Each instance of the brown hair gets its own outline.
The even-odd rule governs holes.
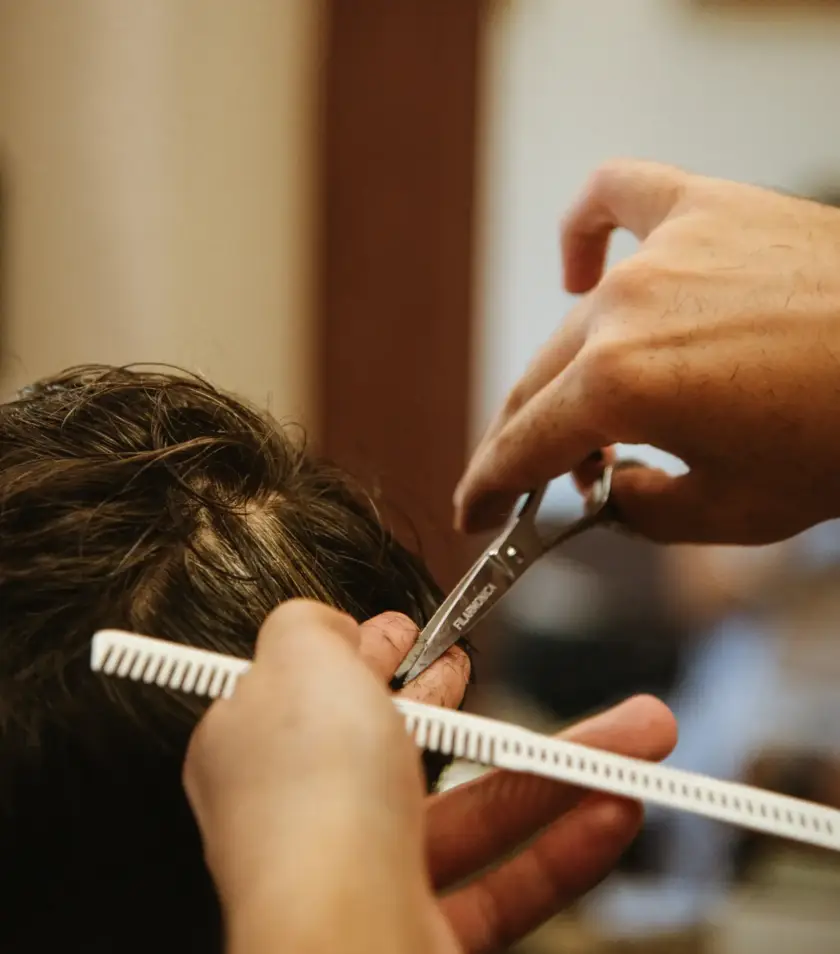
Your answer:
[[[341,472],[309,455],[301,436],[196,377],[138,369],[93,366],[73,369],[34,386],[0,409],[0,604],[3,622],[0,649],[0,856],[4,874],[0,905],[0,949],[24,952],[57,945],[88,952],[145,950],[212,951],[220,945],[217,906],[201,859],[199,842],[180,785],[180,767],[189,733],[206,704],[201,699],[93,675],[88,668],[89,638],[100,627],[117,627],[239,655],[249,655],[263,617],[279,602],[298,595],[320,599],[363,620],[386,610],[399,610],[423,625],[442,595],[421,562],[383,529],[373,506]],[[429,759],[426,766],[432,785],[443,763]]]

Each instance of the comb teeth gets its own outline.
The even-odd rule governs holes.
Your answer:
[[[417,746],[483,765],[496,765],[496,737],[489,732],[481,719],[458,712],[434,708],[405,700],[396,699],[395,704],[404,716],[407,730]]]
[[[91,668],[103,673],[211,698],[228,697],[232,694],[238,679],[250,666],[249,661],[116,630],[103,630],[94,635],[91,656]]]
[[[840,811],[741,785],[685,772],[551,738],[495,720],[400,699],[394,699],[417,746],[474,762],[520,772],[528,772],[558,781],[688,811],[755,830],[840,851]],[[230,697],[240,676],[250,668],[250,661],[111,629],[94,635],[90,667],[107,674],[210,697]]]

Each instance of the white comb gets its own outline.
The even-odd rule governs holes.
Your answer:
[[[840,850],[840,811],[740,784],[722,781],[556,739],[499,721],[394,698],[394,702],[405,718],[407,729],[417,746],[480,764],[529,773],[591,789],[694,813],[749,829],[834,850]],[[104,673],[208,697],[230,697],[239,678],[251,667],[247,660],[115,630],[102,630],[93,637],[90,667]]]

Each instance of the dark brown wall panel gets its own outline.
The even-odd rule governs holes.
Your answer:
[[[411,539],[406,516],[416,530],[425,556],[442,582],[449,585],[464,571],[469,545],[451,530],[451,496],[467,453],[470,351],[473,310],[474,211],[481,0],[330,0],[324,70],[320,300],[320,434],[324,452],[381,492],[384,506],[401,536]]]

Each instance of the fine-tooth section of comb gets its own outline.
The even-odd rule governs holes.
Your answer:
[[[404,717],[407,730],[418,746],[485,765],[532,774],[594,790],[690,812],[762,832],[840,851],[840,811],[743,785],[718,780],[540,735],[522,728],[483,717],[395,698],[394,702]],[[107,674],[212,697],[230,697],[240,676],[250,668],[249,661],[124,632],[109,630],[95,634],[91,652],[91,668]]]
[[[443,751],[482,764],[532,774],[678,810],[684,810],[745,828],[840,851],[840,811],[738,783],[728,782],[590,748],[470,714],[401,701],[397,705],[406,714],[407,728],[419,746],[433,748],[439,739]]]

